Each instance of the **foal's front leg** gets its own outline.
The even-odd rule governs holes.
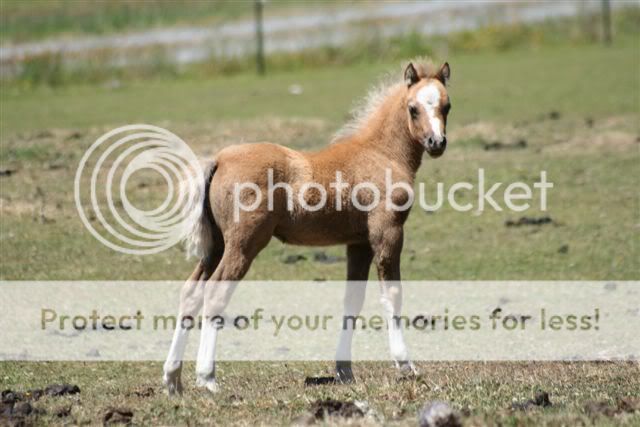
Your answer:
[[[374,261],[377,267],[381,290],[381,302],[388,322],[388,334],[390,353],[398,368],[404,371],[416,372],[414,365],[410,360],[403,336],[401,326],[402,290],[400,270],[400,258],[403,242],[403,232],[401,227],[387,227],[371,239],[374,252]]]
[[[356,318],[361,312],[365,296],[366,284],[373,255],[369,243],[348,245],[347,250],[347,281],[345,290],[343,319],[338,347],[336,353],[336,377],[339,382],[348,383],[352,382],[354,379],[351,366],[351,356],[352,340]]]

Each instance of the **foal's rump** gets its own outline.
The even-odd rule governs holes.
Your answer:
[[[287,175],[287,168],[293,151],[274,144],[261,143],[230,146],[220,151],[214,159],[203,163],[203,183],[188,181],[183,182],[181,190],[188,203],[188,210],[194,213],[185,224],[185,241],[187,249],[187,256],[202,259],[208,259],[214,251],[218,251],[224,247],[223,230],[231,230],[247,219],[266,215],[266,201],[256,208],[252,215],[235,220],[233,208],[236,204],[235,195],[238,188],[243,188],[243,184],[254,184],[266,191],[269,169],[273,171],[277,183]],[[241,192],[239,201],[245,206],[251,204],[256,192]]]

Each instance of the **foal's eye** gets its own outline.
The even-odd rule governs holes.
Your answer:
[[[418,117],[419,113],[419,111],[417,107],[412,105],[410,106],[409,107],[409,112],[412,118],[412,119],[416,119]]]

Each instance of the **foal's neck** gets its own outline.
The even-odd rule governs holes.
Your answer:
[[[361,141],[370,149],[382,152],[388,158],[414,177],[421,163],[424,150],[423,146],[412,138],[408,125],[404,103],[404,85],[399,85],[392,89],[387,97],[378,110],[368,120],[361,135]]]

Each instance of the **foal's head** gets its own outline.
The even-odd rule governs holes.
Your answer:
[[[445,62],[436,73],[428,73],[423,70],[418,71],[411,62],[404,71],[404,77],[407,88],[405,103],[410,134],[415,141],[423,145],[428,154],[435,159],[444,153],[447,144],[446,131],[447,117],[451,107],[446,87],[450,74],[450,66]]]

